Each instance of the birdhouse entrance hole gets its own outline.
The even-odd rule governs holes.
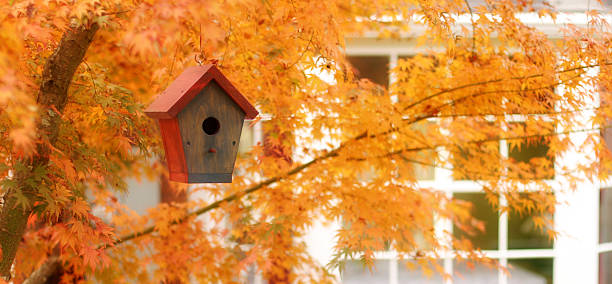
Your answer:
[[[208,117],[203,121],[202,126],[204,132],[209,135],[212,135],[217,134],[220,128],[220,124],[218,120],[216,118],[212,117]]]

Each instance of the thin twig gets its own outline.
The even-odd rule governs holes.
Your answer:
[[[475,171],[470,171],[463,168],[459,168],[445,167],[439,164],[435,163],[411,159],[399,153],[399,157],[403,160],[407,162],[419,164],[424,166],[428,166],[430,167],[443,169],[451,171],[459,171],[465,174],[471,174],[481,176],[486,176],[492,179],[498,178],[509,177],[510,176],[504,175],[495,175],[488,173],[481,172]]]
[[[451,88],[443,90],[421,99],[403,108],[403,112],[418,105],[424,102],[432,99],[444,94],[449,93],[471,87],[480,86],[489,84],[502,82],[508,80],[520,80],[531,79],[539,77],[542,77],[546,74],[541,73],[525,76],[518,76],[507,78],[501,78],[484,81],[477,82],[461,85]],[[585,69],[602,66],[607,66],[612,65],[612,61],[599,64],[594,64],[582,66],[561,70],[556,72],[558,74],[570,72]]]
[[[605,129],[612,128],[612,126],[607,126],[605,127],[584,129],[563,131],[564,132],[557,132],[542,134],[527,135],[523,136],[498,137],[494,137],[483,139],[466,141],[462,143],[469,144],[477,144],[505,140],[524,140],[538,138],[550,137],[570,134],[574,133],[578,133],[596,131],[600,131]],[[456,144],[454,143],[444,143],[431,146],[427,146],[410,148],[406,148],[394,151],[388,153],[383,155],[375,156],[368,158],[352,158],[346,160],[364,161],[368,159],[377,159],[389,157],[401,154],[407,152],[418,152],[428,150],[433,150],[439,147],[446,147],[451,146]]]
[[[475,32],[475,25],[473,12],[468,0],[464,0],[465,3],[468,8],[468,10],[470,14],[470,18],[472,26],[472,56],[474,56],[476,55],[476,51]]]
[[[230,44],[229,41],[231,40],[230,37],[232,36],[233,32],[232,27],[232,23],[230,19],[229,22],[229,23],[227,35],[225,39],[225,47],[222,58],[218,65],[218,67],[222,67],[224,64]]]
[[[301,54],[295,62],[294,62],[290,65],[285,68],[285,70],[292,68],[294,66],[301,61],[305,54],[309,49],[309,48],[312,43],[313,35],[314,37],[314,32],[311,32],[311,35],[307,45]]]
[[[583,72],[577,75],[564,80],[559,81],[555,83],[535,88],[527,89],[520,89],[498,90],[494,90],[486,91],[470,94],[440,105],[433,109],[438,109],[448,106],[455,105],[460,102],[464,101],[471,98],[475,98],[484,95],[492,94],[515,93],[522,93],[538,91],[544,90],[556,87],[560,85],[564,84],[581,76],[584,74],[584,70]]]
[[[169,74],[171,78],[173,74],[174,63],[175,65],[176,58],[178,51],[179,46],[177,42],[175,49],[175,51],[173,57],[173,58],[170,69]]]
[[[93,77],[92,70],[87,61],[83,60],[83,62],[87,68],[91,79],[94,92],[94,93],[97,97],[98,94],[96,89],[95,82]]]
[[[118,11],[114,12],[105,12],[100,15],[104,16],[115,15],[126,13],[133,11],[133,9],[129,9],[129,10]]]
[[[515,115],[520,116],[550,116],[564,114],[581,112],[588,111],[595,111],[600,109],[600,107],[595,108],[589,108],[568,110],[552,112],[546,112],[524,113],[503,112],[501,113],[465,113],[442,115],[436,115],[429,118],[447,118],[468,117],[474,117],[497,116],[511,116]]]

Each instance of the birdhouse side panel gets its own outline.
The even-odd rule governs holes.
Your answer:
[[[211,81],[177,116],[179,124],[190,182],[227,182],[231,182],[231,175],[233,170],[245,113],[240,108],[223,90],[215,81]]]
[[[169,172],[169,179],[173,181],[182,182],[187,182],[187,167],[179,128],[178,119],[174,118],[175,119],[160,119],[159,124],[162,135],[162,140],[165,152],[167,165]]]

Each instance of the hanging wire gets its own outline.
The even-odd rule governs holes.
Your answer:
[[[204,61],[204,56],[202,48],[202,28],[200,23],[199,28],[199,53],[197,53],[194,55],[194,59],[199,66],[201,66]]]

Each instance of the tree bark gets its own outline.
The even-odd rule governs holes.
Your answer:
[[[48,58],[43,71],[41,83],[37,98],[37,102],[40,112],[40,118],[37,124],[37,132],[43,143],[37,143],[36,152],[33,158],[24,158],[22,162],[27,165],[27,170],[32,171],[38,168],[47,166],[51,149],[48,145],[52,145],[56,142],[61,119],[60,115],[64,108],[67,100],[69,86],[76,70],[81,62],[99,27],[96,23],[87,25],[70,27],[66,30],[53,54]],[[0,276],[7,280],[11,278],[11,267],[21,240],[27,225],[27,220],[32,211],[31,205],[24,208],[17,203],[16,193],[22,193],[30,202],[34,201],[37,195],[37,188],[27,185],[24,181],[29,173],[17,173],[15,176],[18,186],[7,191],[3,197],[4,202],[0,212],[0,244],[2,251],[2,258],[0,262]],[[43,119],[47,122],[42,124]]]
[[[56,276],[61,276],[62,269],[62,265],[58,258],[59,257],[51,257],[24,281],[23,284],[32,284],[55,283],[59,283],[59,277]],[[58,279],[52,279],[56,277]]]

